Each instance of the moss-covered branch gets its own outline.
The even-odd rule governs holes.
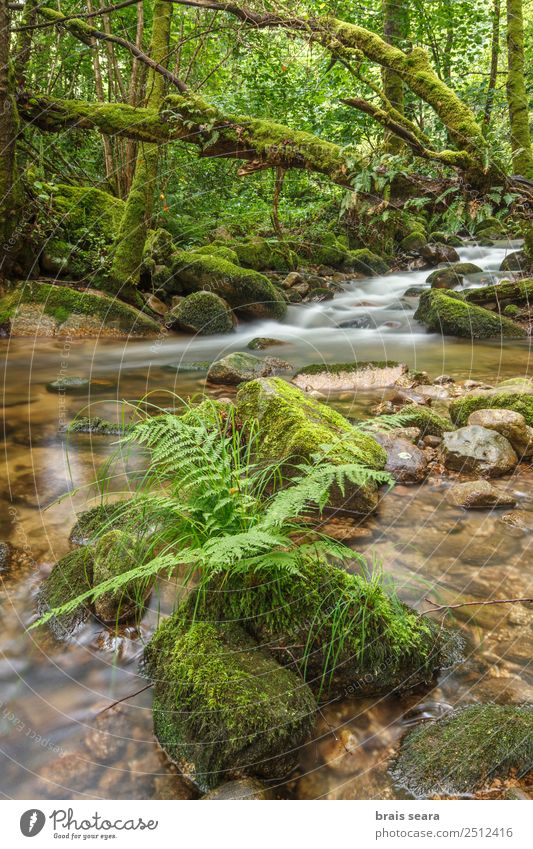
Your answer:
[[[23,119],[44,131],[59,132],[69,128],[96,130],[107,134],[160,144],[181,141],[199,147],[202,156],[229,157],[259,164],[265,167],[279,167],[302,169],[324,174],[340,185],[351,187],[351,179],[357,166],[348,151],[309,133],[294,130],[282,124],[247,116],[227,115],[198,97],[176,95],[166,98],[161,111],[124,104],[93,103],[79,100],[62,100],[44,96],[19,95],[19,110]]]

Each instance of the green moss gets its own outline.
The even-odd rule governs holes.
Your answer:
[[[511,303],[517,305],[533,305],[533,279],[524,279],[515,281],[506,281],[493,285],[485,286],[469,290],[464,293],[464,300],[469,303],[486,306],[491,305],[495,305],[503,307]]]
[[[171,233],[163,228],[156,228],[158,229],[148,231],[147,237],[144,245],[142,265],[143,270],[153,272],[157,266],[163,266],[170,267],[173,253],[175,249]]]
[[[240,313],[251,318],[283,318],[286,312],[286,303],[281,294],[265,276],[253,270],[242,268],[220,257],[199,255],[192,252],[179,251],[174,256],[172,269],[173,277],[189,291],[207,290],[221,297]]]
[[[448,291],[432,289],[422,293],[417,311],[414,316],[415,320],[422,322],[430,331],[467,338],[491,338],[495,337],[518,338],[523,337],[527,334],[524,329],[509,319],[500,316],[482,308],[467,303],[455,292],[453,298]]]
[[[100,504],[77,515],[77,520],[70,533],[69,540],[73,545],[86,545],[94,541],[96,535],[107,530],[115,529],[123,527],[127,521],[124,511],[124,506],[128,504],[128,500],[124,500],[110,504]]]
[[[95,236],[100,236],[107,244],[112,242],[124,211],[125,202],[99,189],[58,184],[47,186],[50,196],[53,211],[59,219],[58,225],[60,230],[67,235],[69,241],[76,246],[94,241]]]
[[[421,429],[421,436],[429,435],[441,436],[446,432],[453,430],[451,421],[428,407],[415,404],[408,404],[399,411],[405,422],[404,426],[413,426]],[[379,417],[376,422],[379,423]]]
[[[81,433],[97,435],[124,435],[130,426],[109,421],[97,416],[92,417],[78,416],[68,427],[68,433]]]
[[[236,624],[217,625],[211,622],[196,622],[186,629],[175,616],[165,620],[145,650],[145,667],[155,681],[153,711],[155,733],[164,750],[186,775],[205,791],[239,770],[274,778],[285,774],[296,765],[296,749],[305,741],[313,726],[316,705],[310,690],[295,673],[281,667],[247,634]]]
[[[92,584],[93,568],[92,554],[86,547],[71,552],[58,561],[44,581],[38,597],[38,610],[40,617],[52,609],[59,607],[90,589]],[[58,639],[64,639],[68,637],[91,616],[90,606],[86,603],[82,603],[69,613],[49,619],[48,626],[53,634]]]
[[[93,562],[93,585],[97,586],[105,581],[116,577],[134,568],[137,564],[135,549],[135,540],[131,533],[115,528],[99,536],[92,550]],[[110,590],[98,596],[94,601],[95,615],[106,624],[126,620],[139,619],[144,607],[144,603],[152,582],[151,578],[140,578],[128,582],[117,590]]]
[[[426,722],[408,733],[404,739],[393,772],[397,781],[414,795],[424,797],[436,794],[456,795],[469,794],[484,787],[495,778],[505,779],[513,769],[519,778],[533,769],[533,709],[529,707],[489,704],[485,705],[471,705],[455,711],[434,722]]]
[[[26,281],[0,300],[0,324],[8,322],[16,313],[18,307],[23,304],[43,304],[46,314],[65,316],[76,315],[97,317],[105,324],[117,324],[121,330],[137,335],[154,334],[158,332],[159,326],[155,321],[134,308],[116,299],[99,293],[80,291],[64,286],[55,286],[50,284]]]
[[[196,248],[192,248],[190,252],[211,256],[220,257],[236,265],[240,264],[239,256],[235,250],[229,246],[214,244],[206,245]]]
[[[327,373],[328,374],[338,374],[346,372],[356,372],[368,369],[384,369],[397,367],[401,365],[398,361],[355,361],[350,363],[316,364],[311,364],[301,368],[296,373],[295,377],[301,375],[311,375]]]
[[[321,699],[353,693],[362,697],[409,689],[418,684],[431,681],[437,669],[451,663],[459,646],[456,637],[438,629],[432,622],[405,606],[376,579],[348,573],[322,561],[309,559],[301,564],[300,573],[277,581],[263,581],[257,573],[248,578],[225,580],[223,584],[211,586],[200,598],[193,594],[174,616],[177,622],[197,618],[239,624],[272,653],[274,659],[298,672]]]
[[[286,245],[274,240],[269,240],[259,237],[254,237],[242,242],[236,241],[231,243],[230,247],[236,253],[240,263],[244,266],[259,271],[270,270],[283,272],[292,270],[297,267],[298,261],[296,254]]]
[[[343,267],[365,275],[381,275],[389,272],[389,266],[383,259],[371,251],[365,248],[349,251],[343,263]]]
[[[444,268],[437,269],[430,274],[426,280],[433,288],[452,288],[462,284],[464,276],[480,273],[483,270],[473,263],[465,262],[458,262],[451,264]]]
[[[386,453],[373,438],[356,430],[340,413],[310,397],[280,378],[264,378],[249,382],[237,392],[237,413],[242,420],[256,420],[259,426],[257,450],[261,461],[270,463],[277,460],[286,460],[292,463],[311,459],[314,455],[326,453],[330,462],[339,464],[355,462],[362,463],[373,469],[383,469],[386,462]],[[377,506],[376,484],[368,483],[363,486],[347,485],[344,493],[333,487],[330,497],[330,504],[366,514]]]
[[[449,410],[452,421],[459,427],[465,426],[471,413],[480,409],[506,409],[515,411],[523,415],[528,425],[533,426],[533,394],[527,393],[498,391],[490,394],[486,393],[478,395],[474,394],[455,399],[451,402]]]
[[[509,304],[503,308],[503,314],[510,318],[515,318],[519,316],[521,311],[519,307],[514,304]]]
[[[234,327],[235,322],[230,308],[227,302],[212,292],[200,291],[183,298],[170,312],[166,318],[166,322],[176,326],[185,331],[206,335],[230,332]]]
[[[409,252],[413,251],[417,251],[427,243],[427,238],[424,232],[414,231],[403,238],[400,242],[399,246],[401,250]]]

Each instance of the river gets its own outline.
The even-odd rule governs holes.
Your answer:
[[[395,359],[435,376],[442,374],[491,382],[532,372],[527,341],[470,342],[429,334],[412,319],[416,300],[401,297],[409,286],[422,286],[428,271],[414,271],[352,282],[331,302],[290,307],[285,323],[263,322],[241,325],[233,335],[198,338],[164,334],[153,340],[10,339],[0,342],[5,361],[4,385],[5,466],[0,537],[25,550],[19,564],[3,577],[1,592],[0,747],[4,755],[0,791],[7,798],[189,798],[192,794],[159,751],[152,734],[149,690],[101,714],[104,707],[142,688],[146,682],[137,675],[137,661],[160,616],[169,611],[176,596],[173,582],[162,583],[139,629],[127,628],[115,635],[94,624],[85,626],[70,643],[56,643],[44,629],[25,630],[35,619],[35,595],[44,576],[69,547],[68,536],[77,512],[95,492],[91,485],[101,464],[115,449],[112,438],[93,436],[66,437],[63,427],[77,413],[115,418],[123,403],[150,395],[150,400],[167,407],[180,404],[176,396],[229,395],[227,388],[205,389],[202,373],[184,369],[187,363],[216,359],[228,351],[243,350],[254,336],[274,337],[285,343],[267,351],[298,366],[309,363]],[[533,700],[531,667],[532,630],[524,608],[504,605],[464,608],[456,617],[468,640],[465,663],[444,673],[433,692],[407,699],[348,700],[323,707],[313,740],[302,750],[300,773],[287,782],[281,776],[277,792],[284,798],[398,798],[402,793],[392,785],[385,766],[405,726],[464,702]],[[445,502],[446,477],[430,477],[422,486],[398,486],[384,497],[377,513],[354,528],[357,549],[382,564],[384,571],[395,579],[402,598],[424,610],[426,598],[450,601],[532,595],[527,589],[528,534],[503,522],[498,511],[463,512]],[[482,284],[503,276],[496,270],[513,245],[462,248],[460,260],[474,262],[483,270],[473,282]],[[532,468],[523,464],[515,475],[496,484],[516,493],[533,526]],[[380,391],[329,399],[346,415],[359,416],[387,394]],[[64,376],[90,377],[90,391],[75,395],[47,392],[46,383]],[[127,467],[113,485],[118,492],[127,487]]]

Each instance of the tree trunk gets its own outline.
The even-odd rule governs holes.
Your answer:
[[[499,55],[500,21],[501,0],[494,0],[493,11],[493,25],[492,34],[491,61],[485,108],[484,113],[484,125],[488,127],[491,117],[497,78]]]
[[[513,154],[513,169],[515,173],[529,179],[533,179],[533,158],[529,125],[528,100],[525,83],[524,70],[524,34],[522,4],[522,0],[507,0],[507,38],[508,60],[507,95],[511,134],[511,146]]]
[[[408,8],[406,4],[401,4],[396,0],[382,0],[383,16],[383,30],[384,38],[388,43],[398,47],[404,39],[408,38],[409,28]],[[393,71],[382,67],[382,76],[384,93],[390,103],[400,114],[404,115],[404,84],[401,78]],[[388,152],[396,154],[402,151],[405,147],[400,138],[388,131],[385,135],[385,148]]]
[[[111,278],[120,286],[138,283],[145,240],[151,221],[159,158],[159,145],[143,143],[139,147],[134,176],[116,242],[111,271]],[[168,59],[172,5],[164,0],[154,0],[154,4],[151,43],[149,52],[152,59],[166,67]],[[162,104],[165,92],[165,79],[150,67],[147,79],[145,104],[148,110],[158,111]]]
[[[21,209],[19,177],[16,166],[16,141],[19,123],[15,95],[15,81],[10,52],[10,15],[8,7],[8,0],[0,0],[0,278],[9,275],[14,261],[19,239],[17,228]]]

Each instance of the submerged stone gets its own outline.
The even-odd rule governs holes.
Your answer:
[[[269,337],[256,337],[247,344],[247,348],[251,350],[262,350],[279,345],[284,345],[288,343],[284,340],[281,340]]]
[[[519,778],[533,769],[533,710],[531,706],[520,706],[488,704],[472,705],[457,710],[433,722],[427,722],[409,732],[404,738],[392,773],[398,784],[417,797],[469,794],[486,786],[495,778],[505,779],[513,770]]]
[[[282,667],[238,625],[196,621],[186,628],[175,614],[161,625],[145,650],[145,669],[154,682],[153,714],[155,735],[163,749],[184,775],[205,792],[234,776],[244,773],[269,778],[284,776],[297,765],[297,750],[306,740],[314,724],[316,704],[310,689],[295,673]]]
[[[423,452],[409,441],[391,432],[384,433],[374,432],[373,437],[385,450],[387,454],[387,460],[385,468],[397,482],[408,483],[419,483],[426,477],[428,470],[427,458]]]
[[[482,508],[508,506],[512,506],[516,503],[516,499],[511,495],[503,491],[497,489],[486,480],[479,480],[454,485],[447,492],[447,499],[453,504],[466,509],[475,508]]]
[[[279,378],[255,380],[240,388],[237,394],[237,413],[242,420],[255,420],[258,424],[257,448],[260,459],[268,463],[285,460],[293,462],[310,461],[318,452],[327,457],[328,461],[337,464],[356,462],[376,470],[383,469],[386,462],[386,453],[371,436],[358,431],[339,413]],[[347,482],[344,493],[336,487],[332,488],[329,501],[330,505],[365,514],[376,508],[378,499],[376,484],[372,481],[360,486]]]
[[[212,790],[201,798],[204,800],[219,800],[223,801],[234,800],[271,800],[275,798],[274,794],[265,784],[258,780],[249,778],[251,779],[243,779],[227,782]]]

